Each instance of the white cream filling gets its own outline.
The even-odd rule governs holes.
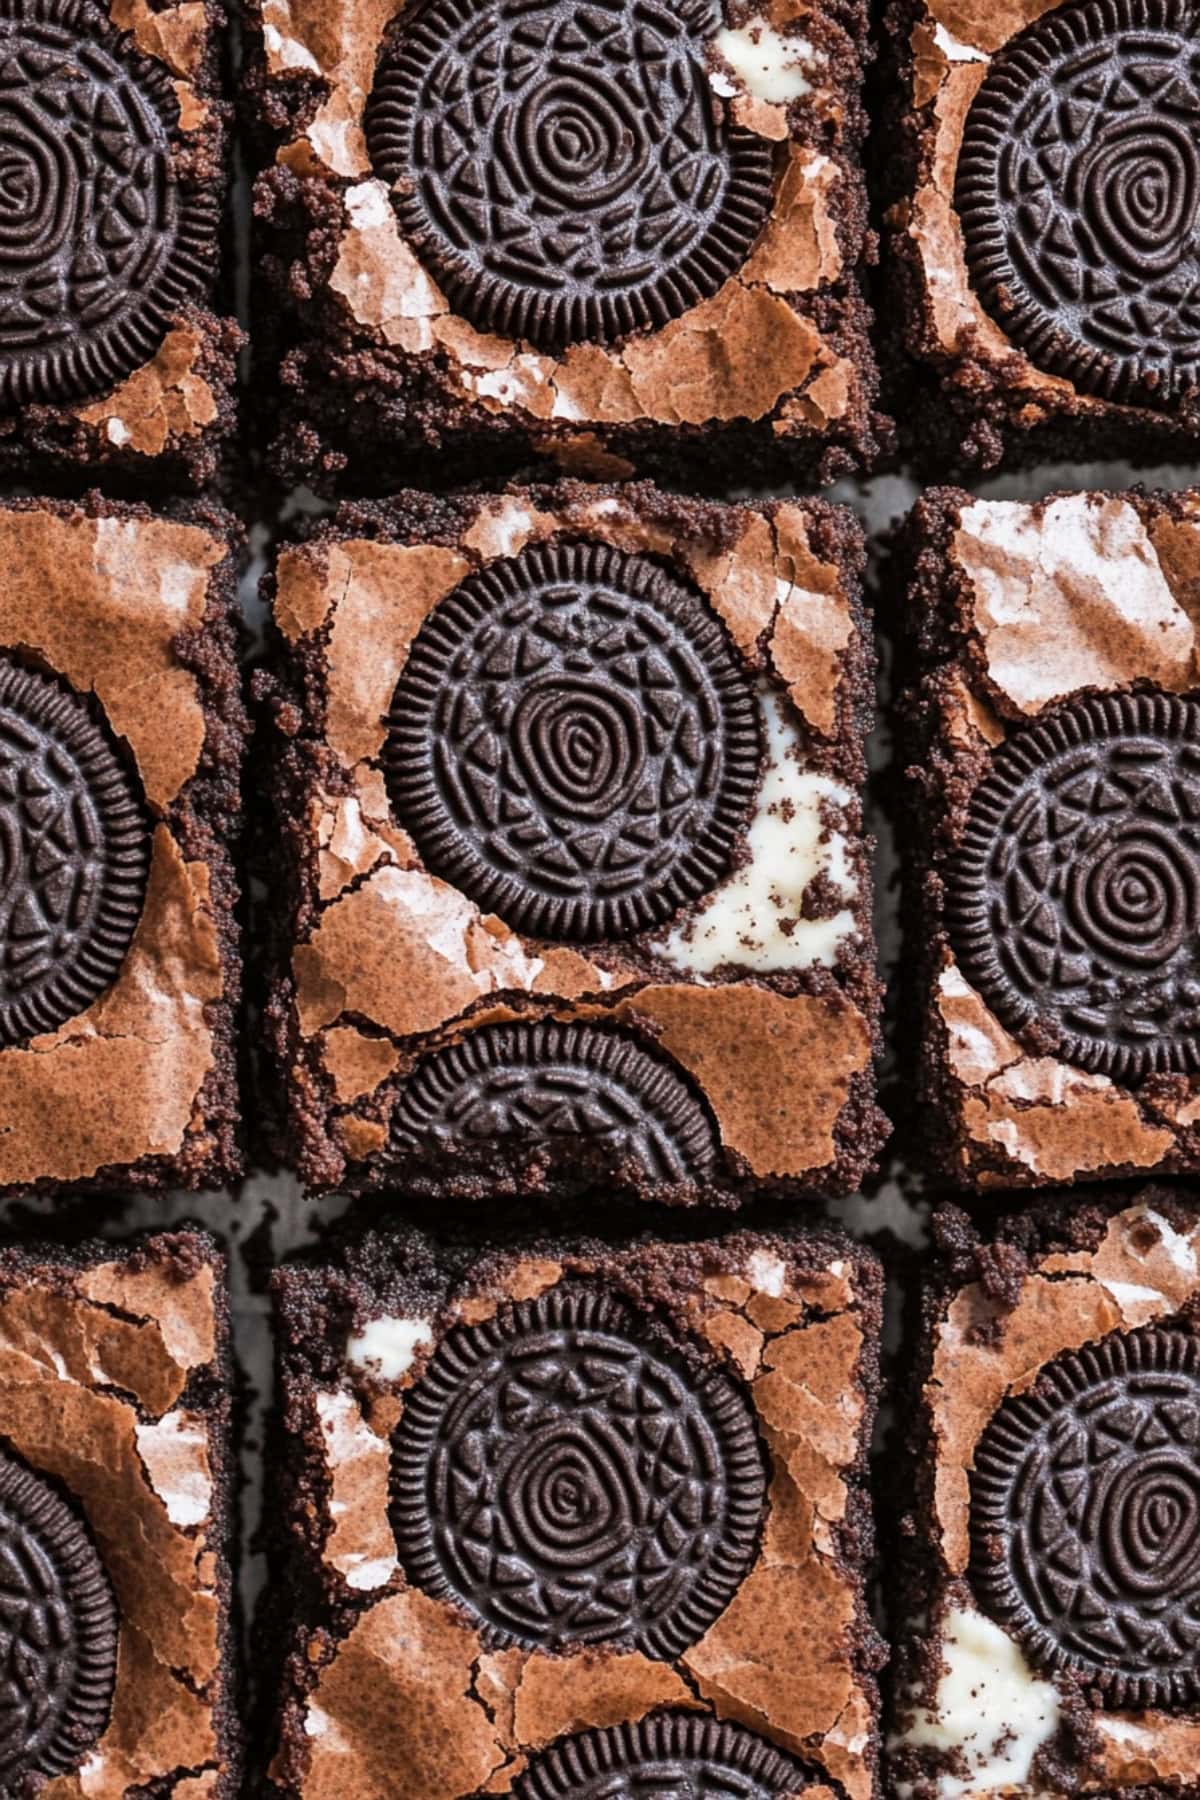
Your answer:
[[[857,930],[849,906],[826,918],[802,918],[799,913],[806,888],[818,874],[825,874],[839,894],[850,902],[857,892],[845,835],[825,828],[821,815],[822,801],[848,806],[852,797],[845,787],[804,767],[800,737],[779,695],[765,688],[760,691],[767,750],[766,766],[755,813],[747,835],[748,862],[715,888],[705,905],[673,928],[658,948],[665,961],[700,977],[729,962],[764,972],[834,964],[841,942]]]
[[[787,1268],[780,1257],[760,1250],[752,1253],[746,1265],[746,1278],[757,1292],[772,1298],[783,1297]]]
[[[416,1318],[385,1316],[368,1322],[362,1332],[350,1337],[345,1348],[348,1362],[385,1381],[397,1380],[410,1370],[417,1348],[432,1345],[433,1333],[427,1320]]]
[[[1185,1276],[1194,1278],[1197,1273],[1197,1259],[1195,1249],[1191,1240],[1182,1236],[1163,1215],[1150,1208],[1145,1208],[1145,1218],[1158,1231],[1163,1247],[1170,1258]]]
[[[743,88],[755,98],[773,104],[785,103],[812,92],[812,84],[805,72],[818,57],[811,40],[801,37],[784,38],[764,20],[757,18],[739,29],[723,29],[713,41],[716,52],[733,70]],[[732,97],[727,82],[722,85],[718,75],[711,78],[714,89],[725,97]]]
[[[966,45],[952,35],[940,21],[934,28],[934,44],[950,62],[988,62],[988,54],[972,46]]]
[[[134,1428],[138,1451],[146,1466],[152,1485],[162,1501],[172,1524],[185,1527],[202,1524],[209,1515],[212,1503],[212,1484],[207,1462],[207,1431],[193,1417],[175,1410],[153,1423],[140,1423]]]
[[[1017,1644],[994,1623],[973,1610],[964,1608],[948,1613],[941,1647],[945,1670],[939,1682],[934,1710],[921,1709],[906,1731],[892,1742],[896,1745],[959,1753],[971,1772],[965,1777],[943,1773],[937,1780],[941,1800],[995,1793],[1026,1792],[1034,1756],[1059,1728],[1060,1702],[1054,1686],[1035,1677]],[[912,1785],[897,1783],[898,1800],[907,1800]]]

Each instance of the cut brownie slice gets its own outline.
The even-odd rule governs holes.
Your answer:
[[[235,324],[208,311],[217,277],[226,185],[227,105],[221,94],[227,23],[221,0],[172,0],[153,7],[128,0],[13,0],[0,20],[5,103],[0,122],[0,151],[6,173],[5,220],[0,239],[0,473],[23,480],[45,473],[131,477],[139,493],[209,483],[234,421],[234,356],[243,339]]]
[[[955,490],[934,490],[916,507],[906,531],[910,578],[906,619],[918,665],[905,708],[912,798],[907,916],[923,1049],[919,1079],[925,1109],[918,1151],[956,1183],[979,1187],[1066,1183],[1078,1178],[1200,1168],[1200,678],[1197,673],[1195,589],[1200,562],[1200,502],[1194,494],[1068,494],[1033,504],[979,501]]]
[[[276,457],[287,476],[376,493],[411,480],[413,451],[474,473],[482,435],[494,471],[546,454],[570,473],[698,472],[744,481],[752,469],[823,479],[870,464],[888,427],[874,412],[877,382],[859,270],[872,249],[859,156],[867,6],[860,0],[785,0],[759,12],[721,0],[618,0],[584,11],[564,0],[422,0],[399,9],[343,6],[332,21],[324,0],[292,0],[286,10],[251,0],[250,111],[260,127],[262,163],[256,191],[268,331],[282,339],[285,418]],[[274,401],[277,357],[265,355]]]
[[[3,1562],[4,1731],[0,1752],[0,1784],[7,1795],[99,1793],[116,1800],[171,1794],[177,1800],[235,1800],[240,1770],[231,1574],[236,1476],[231,1444],[231,1363],[225,1258],[206,1233],[186,1229],[120,1244],[29,1246],[0,1250],[0,1552]]]
[[[0,505],[0,887],[0,1191],[71,1184],[111,1188],[218,1185],[238,1173],[235,1017],[240,987],[232,846],[240,825],[240,759],[246,730],[237,663],[235,524],[225,514],[197,505],[166,517],[92,498],[79,505],[33,499]]]
[[[751,1183],[819,1194],[853,1189],[882,1143],[871,1075],[879,996],[870,924],[871,880],[861,806],[873,660],[858,591],[862,535],[849,513],[817,503],[737,507],[676,500],[650,490],[561,485],[496,495],[351,506],[280,557],[273,611],[285,655],[276,805],[284,851],[279,962],[268,1017],[289,1116],[285,1149],[314,1188],[380,1185],[482,1198],[506,1188],[549,1192],[594,1179],[673,1201],[737,1200]]]
[[[923,1337],[904,1467],[917,1500],[900,1538],[907,1547],[898,1593],[897,1729],[891,1744],[890,1790],[902,1800],[943,1800],[1001,1792],[1018,1800],[1056,1800],[1084,1792],[1183,1800],[1200,1795],[1200,1215],[1194,1193],[1150,1189],[1137,1198],[1056,1200],[1003,1222],[995,1239],[980,1245],[961,1214],[949,1208],[938,1226],[943,1253],[925,1299]]]
[[[953,463],[987,469],[1002,460],[1078,455],[1178,456],[1200,433],[1200,242],[1195,231],[1200,175],[1192,121],[1200,104],[1192,8],[1175,0],[1072,0],[1069,4],[999,5],[996,0],[896,0],[889,11],[896,79],[895,110],[883,138],[895,315],[917,367],[901,373],[916,405],[897,395],[897,410],[912,423],[911,441],[940,472]]]
[[[371,1231],[330,1262],[299,1261],[276,1274],[282,1488],[271,1515],[275,1594],[292,1596],[289,1618],[276,1622],[287,1654],[281,1730],[267,1791],[296,1800],[342,1791],[389,1800],[456,1800],[485,1791],[535,1800],[700,1792],[769,1800],[834,1792],[859,1800],[878,1795],[875,1673],[882,1649],[865,1611],[864,1576],[873,1543],[865,1464],[876,1395],[881,1276],[875,1257],[840,1237],[741,1233],[700,1243],[528,1239],[500,1249]]]

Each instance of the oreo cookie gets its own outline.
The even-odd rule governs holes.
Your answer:
[[[174,162],[180,112],[172,83],[162,66],[148,58],[88,0],[0,0],[0,405],[6,410],[32,402],[52,404],[109,389],[154,355],[179,308],[201,297],[211,279],[218,226],[218,200],[201,185],[181,182]]]
[[[32,1777],[52,1778],[75,1769],[106,1727],[116,1678],[118,1621],[115,1603],[106,1573],[82,1523],[47,1483],[14,1458],[0,1454],[0,1686],[0,1786],[6,1794],[21,1791]]]
[[[741,267],[770,212],[774,183],[769,145],[733,124],[710,82],[707,53],[724,20],[714,0],[611,0],[583,8],[568,0],[423,0],[384,49],[366,116],[367,141],[375,171],[391,188],[401,228],[457,309],[481,329],[555,349],[585,340],[607,343],[638,330],[659,327],[714,293]]]
[[[1000,1020],[1012,1031],[1031,1031],[1069,1062],[1130,1082],[1156,1072],[1200,1070],[1200,704],[1164,694],[1110,694],[1069,704],[1010,734],[972,796],[960,845],[948,869],[947,924],[962,970]]]
[[[150,824],[136,782],[83,701],[62,682],[30,671],[0,656],[0,1045],[10,1045],[55,1029],[87,1008],[115,979],[141,917],[150,863]]]
[[[400,1157],[475,1160],[495,1174],[495,1152],[537,1151],[541,1147],[602,1158],[606,1170],[669,1185],[704,1179],[717,1163],[718,1143],[715,1128],[702,1102],[671,1064],[647,1050],[628,1032],[588,1025],[538,1021],[482,1027],[422,1059],[398,1092],[391,1114],[391,1147]]]
[[[399,1554],[409,1579],[431,1594],[451,1600],[482,1623],[492,1644],[561,1649],[572,1644],[619,1643],[671,1659],[699,1640],[732,1598],[754,1558],[766,1499],[765,1467],[751,1410],[742,1391],[698,1347],[679,1344],[662,1326],[649,1330],[616,1296],[562,1286],[535,1300],[504,1306],[491,1320],[452,1329],[404,1400],[404,1412],[394,1436],[391,1516]]]
[[[762,750],[758,702],[724,627],[699,596],[654,561],[594,543],[560,542],[532,548],[472,575],[432,611],[414,642],[391,707],[384,768],[396,818],[416,841],[429,868],[525,935],[579,941],[623,938],[660,923],[711,889],[725,874],[756,794]]]
[[[798,1763],[747,1729],[701,1715],[668,1712],[563,1739],[532,1760],[527,1770],[516,1778],[512,1789],[518,1800],[658,1800],[659,1795],[672,1800],[794,1800],[812,1785]]]
[[[1081,391],[1124,403],[1167,408],[1200,384],[1200,18],[1188,0],[1078,0],[1044,13],[996,54],[968,115],[958,166],[955,201],[974,290],[1009,338],[1039,366],[1070,381]]]
[[[1036,1668],[1070,1672],[1115,1708],[1136,1711],[1194,1705],[1200,1697],[1200,1343],[1191,1333],[1149,1329],[1108,1338],[1048,1365],[1029,1393],[1005,1401],[990,1423],[976,1451],[972,1491],[973,1584],[986,1610],[1017,1637]]]

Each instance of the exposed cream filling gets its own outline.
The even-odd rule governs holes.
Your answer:
[[[763,972],[834,964],[842,942],[857,929],[849,905],[827,918],[804,918],[799,915],[806,887],[823,873],[841,897],[853,901],[857,886],[850,862],[848,840],[840,831],[827,830],[821,816],[822,802],[848,806],[852,798],[847,788],[805,767],[799,735],[780,696],[765,687],[760,693],[768,759],[747,843],[750,860],[719,885],[701,908],[672,929],[660,946],[660,954],[671,964],[701,977],[730,962]]]
[[[960,1608],[948,1613],[940,1649],[944,1667],[933,1710],[922,1708],[893,1745],[958,1753],[970,1772],[966,1776],[944,1773],[937,1778],[937,1791],[942,1800],[960,1800],[964,1796],[1027,1791],[1034,1757],[1058,1729],[1060,1706],[1056,1688],[1034,1676],[1019,1647],[995,1624],[972,1609]],[[897,1800],[906,1800],[913,1790],[910,1783],[896,1783]]]

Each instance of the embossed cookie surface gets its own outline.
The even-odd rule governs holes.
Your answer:
[[[1014,1030],[1036,1027],[1066,1060],[1127,1079],[1200,1067],[1200,705],[1166,695],[1113,695],[1072,704],[1014,733],[993,756],[990,770],[973,794],[962,842],[949,871],[947,914],[951,938],[964,972],[1005,1025]]]
[[[135,782],[81,699],[64,684],[0,659],[0,1046],[52,1030],[84,1010],[114,980],[140,919],[151,857],[148,821]]]
[[[956,197],[974,289],[1004,330],[1039,366],[1070,379],[1078,388],[1120,401],[1166,406],[1200,381],[1200,18],[1190,0],[1084,0],[1045,13],[997,54],[970,111],[958,167]]]
[[[459,1043],[425,1057],[399,1092],[391,1114],[392,1144],[401,1154],[473,1152],[486,1159],[490,1144],[510,1148],[550,1143],[600,1145],[612,1170],[633,1168],[657,1182],[670,1183],[700,1178],[713,1166],[717,1152],[716,1132],[703,1105],[674,1067],[647,1051],[628,1033],[588,1026],[541,1022],[484,1027],[471,1032]]]
[[[565,0],[426,0],[393,38],[380,67],[367,116],[367,141],[376,171],[392,188],[401,226],[454,304],[481,328],[553,347],[585,339],[603,341],[666,322],[720,287],[742,264],[769,212],[772,193],[771,153],[761,140],[728,124],[724,103],[710,87],[705,50],[722,25],[714,0],[613,0],[582,7]]]
[[[536,1758],[513,1785],[518,1800],[660,1800],[788,1800],[807,1791],[809,1783],[797,1763],[746,1729],[695,1715],[665,1714],[564,1739]]]
[[[710,889],[725,872],[754,795],[761,756],[757,701],[721,623],[694,593],[652,560],[586,542],[532,548],[470,577],[434,610],[416,639],[394,696],[385,761],[392,805],[432,870],[530,936],[582,940],[622,937],[659,922]]]
[[[618,1640],[660,1657],[674,1656],[699,1639],[732,1598],[754,1555],[765,1499],[764,1466],[749,1405],[735,1383],[693,1349],[690,1357],[661,1333],[651,1336],[628,1307],[612,1296],[588,1290],[556,1289],[536,1301],[507,1306],[490,1322],[452,1330],[410,1393],[394,1440],[392,1516],[400,1555],[411,1580],[464,1606],[489,1628],[494,1640],[534,1647]]]
[[[211,276],[218,213],[214,200],[180,184],[171,156],[180,108],[166,71],[137,50],[131,38],[108,27],[99,8],[74,0],[2,0],[0,7],[0,405],[61,401],[108,389],[153,356],[180,305],[201,296]]]
[[[117,1613],[107,1576],[84,1528],[53,1488],[21,1463],[0,1454],[0,1718],[0,1785],[7,1794],[28,1776],[53,1777],[75,1768],[106,1727],[116,1677]]]
[[[991,1422],[976,1453],[972,1503],[973,1577],[985,1607],[1016,1634],[1037,1667],[1072,1670],[1119,1708],[1162,1708],[1195,1702],[1200,1692],[1200,1343],[1188,1333],[1147,1330],[1107,1339],[1044,1368],[1030,1393],[1005,1402]]]

